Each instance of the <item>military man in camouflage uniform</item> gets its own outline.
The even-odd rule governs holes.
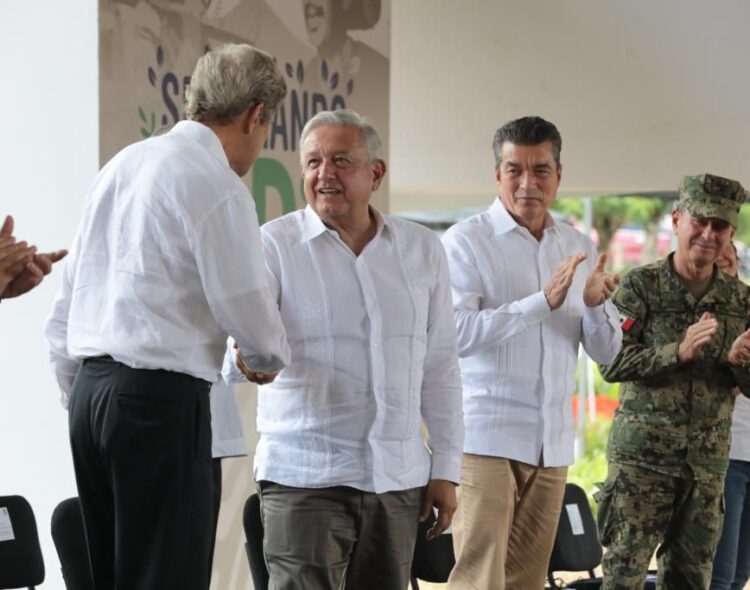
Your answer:
[[[598,495],[600,540],[607,549],[603,560],[604,590],[642,590],[649,562],[658,544],[658,587],[670,590],[708,589],[714,550],[722,526],[723,482],[728,462],[731,417],[734,401],[732,389],[737,384],[746,395],[750,391],[750,331],[746,331],[750,310],[750,287],[719,271],[715,264],[716,256],[735,233],[740,205],[747,194],[738,182],[706,174],[686,177],[680,185],[680,202],[671,215],[678,243],[676,251],[663,260],[632,270],[612,298],[621,313],[623,340],[622,350],[611,364],[599,367],[605,380],[622,383],[619,403],[608,441],[608,475]]]

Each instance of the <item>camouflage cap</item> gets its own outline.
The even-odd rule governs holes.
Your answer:
[[[679,186],[680,202],[693,217],[713,217],[725,220],[736,228],[738,223],[738,215],[741,204],[745,202],[747,193],[738,181],[725,178],[706,173],[693,176],[685,176]]]

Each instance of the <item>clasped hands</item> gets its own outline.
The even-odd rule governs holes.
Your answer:
[[[708,343],[719,330],[719,323],[713,314],[707,311],[702,314],[698,321],[688,327],[683,338],[678,347],[678,359],[683,363],[695,360],[704,346]],[[750,330],[746,330],[735,339],[728,354],[728,362],[733,365],[738,365],[750,362]]]
[[[598,257],[596,264],[587,276],[583,292],[583,301],[589,307],[594,307],[601,304],[610,297],[620,281],[619,275],[605,272],[605,266],[607,257],[605,253],[601,253]],[[550,280],[544,288],[544,293],[551,311],[559,308],[564,302],[578,266],[587,258],[587,254],[580,253],[565,258],[556,268]]]
[[[67,250],[61,250],[45,253],[37,253],[36,246],[30,245],[24,241],[17,241],[13,234],[13,216],[7,215],[0,230],[0,299],[15,297],[25,293],[38,285],[46,275],[51,272],[53,264],[64,258],[67,254]]]

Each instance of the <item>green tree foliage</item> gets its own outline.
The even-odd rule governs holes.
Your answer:
[[[747,204],[742,206],[740,210],[738,227],[734,239],[743,243],[744,244],[750,244],[750,208]]]
[[[611,425],[611,421],[603,417],[598,417],[592,422],[587,424],[584,456],[569,468],[567,480],[580,486],[585,491],[594,514],[598,511],[592,495],[598,490],[596,484],[604,481],[607,473],[606,448],[606,443]]]
[[[646,232],[646,242],[644,256],[650,260],[656,258],[656,240],[658,232],[659,223],[663,216],[671,210],[673,202],[657,198],[618,195],[594,197],[593,208],[593,227],[598,231],[600,243],[599,247],[600,251],[606,251],[613,236],[617,229],[625,223],[642,225]],[[568,216],[574,216],[581,220],[583,216],[583,203],[581,198],[559,198],[553,203],[552,208]]]

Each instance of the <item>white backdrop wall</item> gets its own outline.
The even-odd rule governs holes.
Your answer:
[[[563,138],[563,193],[579,194],[674,189],[682,175],[710,171],[738,179],[750,188],[750,144],[747,140],[750,106],[747,65],[750,54],[750,4],[742,0],[707,2],[700,0],[618,0],[603,2],[592,0],[435,0],[392,3],[391,210],[429,209],[487,204],[494,193],[491,142],[495,128],[510,119],[529,114],[538,114],[557,123]]]
[[[98,113],[97,46],[98,40],[96,0],[61,2],[54,0],[1,0],[0,5],[0,70],[2,77],[0,96],[1,129],[0,138],[0,214],[13,213],[19,238],[35,242],[42,251],[66,247],[72,240],[85,196],[98,167]],[[39,288],[21,298],[5,300],[0,305],[0,485],[0,494],[22,494],[28,498],[36,513],[48,578],[42,587],[51,590],[65,589],[50,534],[50,515],[58,501],[76,494],[67,436],[67,413],[60,407],[58,391],[47,361],[47,347],[42,335],[42,327],[61,277],[59,267]]]

